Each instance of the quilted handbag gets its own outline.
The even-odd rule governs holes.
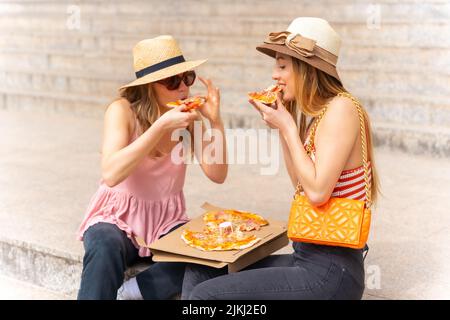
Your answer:
[[[363,249],[368,238],[371,220],[371,182],[369,182],[366,142],[366,134],[364,118],[359,102],[348,93],[340,93],[337,95],[347,97],[351,99],[358,110],[360,122],[360,127],[364,173],[366,201],[356,200],[344,198],[331,197],[326,204],[319,207],[315,207],[310,204],[306,196],[301,194],[301,185],[297,184],[297,189],[291,206],[288,224],[288,237],[294,241],[304,242],[324,245],[346,247],[357,249]],[[306,147],[306,151],[310,156],[313,149],[314,138],[317,127],[326,110],[326,106],[314,123],[311,132],[309,142]]]

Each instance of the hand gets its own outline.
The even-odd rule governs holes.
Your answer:
[[[198,114],[193,110],[187,112],[183,111],[186,106],[183,104],[176,107],[166,112],[157,120],[161,123],[164,130],[174,130],[182,128],[185,128],[195,120],[198,119]]]
[[[206,79],[199,77],[200,81],[206,86],[208,93],[207,91],[206,101],[203,106],[197,109],[202,115],[211,121],[211,123],[216,123],[221,120],[220,115],[220,108],[219,110],[220,102],[220,92],[219,88],[213,86],[211,79],[204,80]]]
[[[278,129],[283,132],[291,128],[296,127],[296,123],[281,101],[280,94],[277,94],[276,109],[266,105],[258,101],[251,99],[249,101],[260,113],[264,122],[272,129]]]

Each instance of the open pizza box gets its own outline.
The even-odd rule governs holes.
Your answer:
[[[183,262],[200,264],[218,268],[228,266],[228,273],[236,272],[254,263],[280,249],[287,245],[289,241],[286,230],[286,223],[284,222],[267,219],[269,224],[256,231],[250,231],[262,240],[248,248],[240,250],[218,251],[204,251],[188,246],[181,238],[182,230],[187,229],[201,231],[205,225],[202,219],[203,215],[200,215],[179,228],[159,239],[148,246],[151,250],[153,254],[153,261],[163,262]],[[207,202],[201,206],[206,211],[217,211],[224,209],[212,205]]]

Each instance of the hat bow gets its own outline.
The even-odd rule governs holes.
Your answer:
[[[315,55],[313,51],[316,41],[298,34],[291,33],[287,31],[281,32],[273,32],[269,34],[268,38],[264,41],[265,43],[274,44],[286,45],[286,46],[300,55],[304,57],[311,57]]]

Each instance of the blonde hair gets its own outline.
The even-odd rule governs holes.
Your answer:
[[[294,74],[295,88],[295,100],[290,102],[286,103],[286,107],[296,122],[299,129],[299,134],[301,141],[305,141],[307,131],[313,120],[312,118],[307,125],[307,117],[314,117],[318,116],[328,100],[334,97],[341,92],[348,92],[344,87],[340,81],[324,72],[296,58],[292,58],[292,62]],[[379,180],[373,155],[373,142],[369,117],[364,108],[361,108],[365,119],[367,139],[368,157],[371,163],[372,178],[371,185],[372,183],[371,196],[372,202],[375,203],[379,192]]]
[[[123,88],[119,92],[119,96],[129,101],[131,108],[137,119],[139,124],[139,128],[135,128],[135,130],[139,130],[137,135],[140,135],[146,131],[161,115],[156,96],[156,94],[151,84],[144,84],[141,85]],[[193,157],[194,143],[194,139],[191,138],[190,147],[191,145],[191,158]],[[192,138],[193,131],[193,127],[190,125],[188,129]],[[160,151],[156,150],[160,154],[164,154]],[[182,141],[183,137],[179,140]]]
[[[137,119],[139,123],[141,131],[140,134],[146,131],[159,117],[160,113],[155,93],[151,85],[147,84],[123,88],[119,92],[120,97],[126,99],[130,104],[131,108]]]

